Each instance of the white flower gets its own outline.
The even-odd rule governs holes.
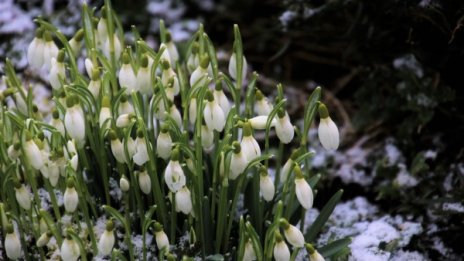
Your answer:
[[[187,68],[190,74],[191,73],[199,66],[199,61],[198,48],[200,47],[197,47],[196,52],[194,52],[195,48],[195,44],[199,45],[197,44],[199,43],[194,43],[192,46],[192,52],[188,58],[187,63]]]
[[[160,60],[165,60],[169,62],[171,65],[171,59],[170,54],[168,48],[165,43],[161,43],[160,45],[159,52],[163,47],[164,49],[161,55]]]
[[[325,261],[325,258],[319,253],[317,253],[319,252],[315,250],[311,255],[310,253],[310,261]]]
[[[123,146],[127,146],[127,150],[128,156],[127,158],[125,152],[125,147],[123,147],[124,151],[125,162],[128,163],[130,163],[130,161],[133,157],[136,152],[136,145],[134,140],[132,137],[128,137],[127,142],[124,138],[123,142]]]
[[[145,54],[142,58],[141,65],[137,73],[136,82],[136,89],[137,89],[143,94],[150,95],[153,93],[151,77],[151,67],[149,66],[149,62],[148,58]]]
[[[7,257],[10,259],[15,260],[20,258],[21,254],[21,244],[13,228],[10,224],[7,228],[7,233],[4,240],[4,248],[6,252]]]
[[[236,56],[235,52],[231,55],[229,63],[229,68],[228,66],[230,76],[235,80],[237,79],[237,66]],[[245,78],[247,70],[247,62],[245,57],[243,54],[242,65],[242,79]]]
[[[29,192],[26,189],[24,185],[25,184],[17,184],[17,186],[15,186],[15,196],[18,203],[23,209],[28,210],[31,208],[31,196]]]
[[[303,247],[305,242],[304,241],[304,237],[302,233],[299,229],[292,225],[288,223],[288,221],[282,218],[280,222],[284,229],[284,233],[285,237],[289,243],[295,247]]]
[[[192,97],[189,104],[189,122],[193,125],[195,124],[197,113],[197,106],[196,97]]]
[[[257,116],[250,119],[249,120],[250,123],[252,128],[256,130],[265,130],[267,121],[268,120],[268,116],[267,116],[261,115],[263,116]],[[274,127],[275,126],[277,121],[276,120],[274,117],[271,121],[270,127]]]
[[[26,157],[31,165],[34,169],[39,170],[43,167],[44,164],[42,156],[38,146],[37,145],[31,137],[26,137],[26,141],[24,146],[24,150]]]
[[[115,238],[113,230],[113,221],[109,220],[106,225],[106,227],[99,240],[98,245],[98,250],[99,254],[104,255],[110,255],[114,246],[115,242]]]
[[[244,172],[248,163],[248,162],[247,158],[238,142],[234,142],[233,144],[234,150],[231,157],[229,174],[228,178],[233,180],[237,178],[240,174]]]
[[[64,239],[60,250],[61,254],[61,258],[62,260],[71,261],[75,261],[79,258],[80,254],[80,250],[78,245],[72,238],[68,237]]]
[[[37,239],[36,246],[39,247],[43,247],[48,244],[52,236],[51,232],[49,231],[42,233],[38,240]]]
[[[65,115],[64,122],[66,130],[70,137],[78,142],[78,144],[83,144],[85,141],[85,122],[84,117],[82,113],[82,109],[77,102],[77,97],[71,96],[67,98],[66,104],[67,102],[67,107]]]
[[[99,125],[101,129],[107,120],[112,118],[112,115],[110,107],[110,100],[108,96],[104,96],[102,100],[102,105],[99,116]],[[109,122],[106,123],[110,124]]]
[[[222,87],[220,90],[216,90],[216,89],[213,91],[214,101],[215,99],[223,111],[226,118],[231,108],[231,107],[230,103],[227,97],[224,93],[222,89]]]
[[[36,70],[38,70],[43,66],[44,62],[44,58],[43,54],[45,43],[44,39],[43,38],[43,29],[37,29],[36,31],[36,35],[32,42],[30,44],[28,48],[27,55],[28,62],[30,66]]]
[[[147,148],[147,144],[143,135],[143,131],[142,133],[140,129],[137,134],[137,137],[135,142],[136,146],[136,152],[133,157],[133,162],[140,166],[142,166],[144,164],[149,160]]]
[[[287,178],[291,172],[293,170],[295,161],[294,161],[299,155],[299,150],[294,150],[291,155],[282,168],[280,173],[281,175],[281,179],[280,177],[281,182],[285,182],[287,179]]]
[[[290,121],[290,119],[287,113],[283,114],[281,118],[279,114],[275,125],[276,133],[278,137],[282,143],[286,144],[290,143],[294,136],[294,130],[293,126]]]
[[[301,170],[299,166],[295,166],[294,171],[296,176],[295,179],[295,193],[300,204],[307,210],[311,208],[313,204],[313,200],[314,198],[313,193],[311,188],[304,178],[301,172]]]
[[[78,206],[79,198],[78,194],[74,186],[74,181],[70,177],[67,182],[67,187],[64,194],[63,198],[63,202],[66,210],[67,212],[72,213],[76,210]]]
[[[74,55],[77,56],[82,46],[82,42],[84,35],[84,31],[83,29],[79,29],[76,33],[68,42],[68,43],[73,51]]]
[[[192,203],[190,190],[185,186],[175,193],[176,206],[178,209],[180,211],[187,215],[192,211]]]
[[[154,226],[155,232],[155,237],[156,243],[158,247],[159,250],[166,248],[167,251],[169,251],[169,240],[165,232],[163,231],[162,226],[162,225],[157,222],[156,222]]]
[[[54,42],[53,40],[50,32],[46,31],[44,34],[45,42],[43,52],[43,60],[46,70],[50,69],[51,65],[51,59],[57,57],[59,52],[58,48]]]
[[[220,132],[222,131],[225,125],[225,117],[224,112],[217,102],[214,98],[210,91],[208,91],[207,96],[208,100],[205,106],[204,111],[204,118],[205,122],[209,129],[214,130],[216,130]]]
[[[130,187],[130,186],[129,182],[125,176],[122,176],[120,179],[119,183],[121,191],[125,192],[129,191]]]
[[[338,129],[336,125],[332,120],[329,115],[326,106],[323,104],[319,104],[319,113],[321,117],[318,132],[319,139],[321,143],[326,150],[336,150],[339,145],[339,133]]]
[[[265,115],[265,116],[269,115],[273,108],[273,107],[269,102],[267,98],[263,95],[261,91],[257,90],[255,96],[256,97],[255,102],[255,107],[254,105],[255,113],[258,115]]]
[[[172,140],[167,128],[165,127],[164,126],[159,134],[157,140],[157,152],[158,156],[165,160],[167,160],[170,158],[172,149]]]
[[[243,261],[249,261],[256,260],[256,254],[253,247],[251,240],[249,239],[245,244],[244,254],[243,259]]]
[[[178,95],[180,91],[180,87],[179,82],[177,75],[174,71],[170,66],[168,62],[164,60],[163,62],[162,60],[163,72],[162,70],[161,80],[164,87],[166,88],[167,92],[171,90],[172,96],[176,96]]]
[[[290,259],[290,252],[288,247],[286,243],[282,240],[279,241],[281,242],[277,242],[274,247],[273,254],[274,252],[274,257],[276,261],[289,261]]]
[[[64,138],[65,135],[65,128],[63,122],[59,117],[59,113],[57,110],[53,110],[51,119],[50,120],[49,124],[55,128]]]
[[[122,94],[120,100],[120,102],[118,108],[118,113],[119,115],[124,114],[129,114],[134,113],[134,109],[131,103],[130,103],[126,94]]]
[[[119,79],[119,84],[121,88],[125,87],[126,89],[126,93],[129,94],[132,90],[137,91],[136,86],[137,88],[137,81],[136,76],[132,67],[129,56],[127,53],[123,53],[123,59],[122,57],[123,63],[119,71],[118,77]]]
[[[100,75],[100,71],[97,69],[96,69],[92,71],[91,81],[89,83],[88,88],[89,90],[92,94],[95,99],[99,98],[101,86]]]
[[[243,135],[241,143],[241,147],[242,151],[245,155],[248,161],[251,161],[256,158],[260,156],[261,156],[261,150],[258,143],[254,138],[251,133],[251,125],[248,121],[244,124],[243,131]]]
[[[51,58],[51,66],[49,74],[49,81],[52,88],[56,90],[61,89],[62,85],[60,81],[64,81],[66,77],[65,68],[63,61],[64,59],[64,52],[63,50],[59,52],[58,56],[58,60],[54,57]]]
[[[108,34],[106,18],[106,10],[104,9],[102,9],[102,16],[104,17],[101,17],[97,25],[97,31],[98,41],[101,43],[99,44],[105,43],[108,38]]]
[[[138,180],[140,189],[143,193],[147,195],[150,193],[151,189],[151,180],[148,174],[144,169],[143,171],[139,172],[138,175]]]
[[[173,119],[179,128],[180,129],[182,129],[182,119],[181,115],[179,111],[175,105],[176,104],[172,103],[170,108],[169,113],[170,117],[173,118]]]
[[[202,85],[206,84],[207,80],[208,72],[209,58],[206,56],[201,59],[199,66],[198,66],[193,72],[190,77],[190,86],[193,87],[198,84],[198,85],[202,86]]]
[[[134,116],[131,114],[123,114],[119,116],[116,121],[116,125],[118,128],[122,128],[126,127],[130,124],[131,120]]]
[[[117,61],[119,60],[122,50],[120,41],[116,34],[113,34],[114,52],[116,62]],[[105,42],[103,49],[103,52],[107,59],[109,60],[111,59],[110,54],[110,37],[108,37]]]
[[[214,142],[214,134],[213,130],[208,128],[206,125],[202,124],[201,129],[201,138],[202,146],[206,149],[208,149],[212,147]]]
[[[171,191],[175,193],[176,192],[182,188],[186,183],[186,179],[184,173],[178,160],[179,158],[179,153],[178,149],[174,149],[172,152],[171,159],[168,164],[165,170],[165,180],[166,184]]]
[[[266,170],[264,170],[260,175],[260,191],[265,201],[270,201],[273,199],[275,192],[275,188],[274,183],[271,178],[268,174]]]
[[[9,156],[10,160],[15,161],[21,154],[20,147],[20,143],[17,143],[10,145],[7,150],[8,158]]]
[[[93,68],[97,66],[94,66],[92,60],[88,58],[86,58],[84,63],[85,65],[86,70],[87,74],[90,77],[88,78],[92,78],[92,75],[94,70],[95,69]]]
[[[179,55],[176,47],[173,41],[172,40],[170,33],[168,32],[166,35],[166,47],[168,52],[169,52],[170,62],[174,67],[179,58]]]

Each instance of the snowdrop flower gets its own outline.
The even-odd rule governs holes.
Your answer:
[[[326,150],[336,150],[339,145],[339,132],[337,127],[330,117],[328,111],[326,107],[323,103],[320,103],[318,109],[319,109],[320,121],[318,132],[319,139],[321,143]]]
[[[304,178],[303,173],[302,175],[301,169],[297,164],[294,168],[295,176],[295,193],[300,204],[307,210],[311,208],[313,204],[313,200],[314,198],[313,193],[311,188]]]
[[[241,143],[241,148],[246,157],[248,162],[260,156],[261,156],[261,151],[258,143],[254,138],[252,135],[252,130],[251,125],[249,122],[245,122],[243,126],[243,135]]]
[[[130,188],[130,184],[126,176],[123,175],[120,179],[119,183],[121,191],[126,192],[128,192]]]
[[[286,144],[290,143],[294,136],[294,128],[290,121],[290,119],[287,112],[282,111],[284,110],[279,110],[278,114],[277,115],[277,120],[275,125],[276,133],[279,139],[282,143]]]
[[[140,166],[144,165],[149,159],[148,157],[147,144],[142,130],[140,129],[138,130],[137,131],[137,137],[135,142],[136,146],[136,152],[133,157],[133,162]]]
[[[169,244],[169,240],[166,234],[163,230],[163,226],[159,223],[157,221],[154,225],[155,234],[155,238],[158,249],[163,250],[161,249],[166,249],[166,252],[170,251],[169,250],[170,245]]]
[[[191,99],[189,105],[189,122],[193,125],[195,124],[197,113],[197,102],[196,95],[193,95]]]
[[[240,143],[236,141],[234,141],[232,145],[234,149],[231,157],[230,164],[230,169],[228,177],[229,179],[234,180],[242,173],[243,173],[246,168],[248,161],[246,156],[241,147]]]
[[[285,182],[286,181],[289,174],[290,174],[294,167],[295,161],[298,157],[300,155],[300,151],[298,150],[294,150],[291,155],[282,168],[280,174],[281,172],[281,182]]]
[[[193,87],[198,84],[199,86],[206,84],[207,80],[208,72],[209,58],[208,56],[204,56],[201,60],[199,66],[195,69],[191,75],[190,80],[190,86]]]
[[[290,259],[290,253],[289,249],[287,245],[284,241],[281,235],[277,230],[276,233],[276,243],[274,247],[273,254],[274,252],[274,257],[276,261],[289,261]]]
[[[110,107],[110,99],[108,96],[104,96],[102,99],[102,106],[100,110],[99,117],[99,124],[100,128],[103,128],[103,126],[105,123],[105,122],[107,123],[106,127],[109,127],[110,123],[111,122],[106,120],[113,118],[112,117],[112,115]]]
[[[133,106],[129,101],[127,96],[125,93],[121,95],[120,102],[118,108],[118,113],[119,115],[124,114],[130,114],[135,112]]]
[[[208,90],[206,94],[207,103],[206,104],[203,112],[204,114],[204,119],[208,128],[212,130],[216,130],[220,132],[222,131],[225,125],[225,117],[224,112],[215,99],[211,92],[211,91]]]
[[[77,171],[78,165],[78,155],[76,154],[74,155],[73,155],[69,161],[70,163],[71,168],[75,171]]]
[[[169,106],[170,104],[169,114],[171,118],[172,118],[179,128],[181,131],[182,129],[182,119],[181,115],[179,111],[173,102],[169,101],[168,102]]]
[[[53,235],[52,235],[51,231],[47,231],[47,232],[42,233],[38,240],[37,239],[36,246],[39,247],[43,247],[48,244]]]
[[[84,62],[86,71],[89,78],[92,78],[92,76],[94,68],[97,68],[98,66],[93,64],[92,60],[88,58],[86,58]]]
[[[165,160],[167,160],[171,157],[172,145],[173,143],[171,137],[169,133],[169,128],[167,124],[166,124],[164,125],[163,125],[159,134],[157,138],[157,146],[156,144],[157,152],[158,156]]]
[[[101,12],[102,17],[99,20],[97,26],[97,31],[98,41],[100,44],[105,43],[108,38],[108,31],[106,18],[107,16],[106,8],[104,7],[102,7]]]
[[[43,50],[43,60],[46,70],[50,69],[51,63],[51,59],[57,57],[59,52],[58,48],[53,40],[51,33],[52,32],[46,31],[45,30],[44,35],[45,42]]]
[[[52,161],[51,159],[49,163],[48,174],[48,178],[50,183],[54,188],[57,184],[60,176],[60,162],[63,162],[62,166],[66,165],[65,164],[64,154],[62,149],[57,149],[57,150],[52,157]]]
[[[140,189],[144,194],[148,195],[150,192],[152,188],[151,185],[151,180],[148,174],[144,168],[142,168],[140,172],[138,174],[138,180]]]
[[[226,118],[231,108],[230,102],[224,93],[224,92],[222,88],[222,83],[217,81],[215,89],[213,92],[214,100],[216,100],[219,105],[220,106],[224,113],[224,114]]]
[[[191,49],[191,53],[187,61],[187,68],[190,74],[191,73],[199,66],[199,47],[200,47],[198,42],[194,42],[192,45]]]
[[[208,128],[205,124],[202,124],[201,129],[201,139],[202,145],[205,149],[209,149],[213,146],[214,142],[214,134],[213,130]]]
[[[53,57],[51,59],[51,67],[49,73],[49,81],[52,88],[56,90],[61,89],[62,86],[61,81],[64,81],[66,77],[64,61],[65,55],[64,51],[63,49],[58,52],[57,58]]]
[[[238,67],[237,60],[235,51],[231,56],[229,62],[229,66],[228,68],[230,76],[235,80],[236,80],[238,75],[237,74]],[[242,63],[242,79],[245,78],[247,70],[247,62],[245,57],[243,54]]]
[[[153,94],[152,82],[151,77],[151,66],[149,66],[149,61],[147,55],[143,55],[141,60],[141,64],[138,70],[136,78],[136,89],[140,91],[142,94],[149,95]]]
[[[181,189],[186,183],[186,179],[183,171],[179,162],[179,149],[175,148],[172,152],[171,157],[171,159],[167,166],[165,170],[165,180],[166,184],[170,190],[170,191],[174,193]]]
[[[325,261],[325,258],[316,250],[314,248],[311,244],[307,243],[305,245],[307,251],[309,255],[309,260],[312,261]]]
[[[19,142],[16,143],[11,145],[10,145],[7,150],[8,158],[9,156],[10,160],[15,161],[21,154],[21,146]]]
[[[28,115],[28,107],[25,100],[19,91],[13,94],[13,98],[15,102],[16,108],[22,113],[26,115]]]
[[[52,116],[49,123],[52,126],[64,137],[65,135],[65,128],[63,122],[60,118],[59,111],[55,109],[52,112]]]
[[[15,260],[20,258],[21,254],[21,245],[20,241],[17,236],[12,225],[10,224],[9,224],[6,229],[6,235],[4,241],[4,249],[8,258],[12,260]]]
[[[82,145],[85,141],[85,122],[83,113],[81,108],[78,102],[78,97],[73,95],[66,98],[66,104],[67,107],[64,120],[65,127],[68,134],[72,139],[76,140],[78,144]]]
[[[118,38],[116,33],[114,33],[112,38],[113,40],[114,48],[114,52],[115,60],[118,61],[120,57],[122,50],[121,44],[119,38]],[[107,59],[110,60],[111,58],[110,53],[111,55],[110,48],[110,37],[108,37],[105,42],[103,49],[103,52]]]
[[[177,209],[187,215],[192,211],[192,203],[190,190],[185,186],[175,193],[175,197],[176,205]]]
[[[101,86],[100,75],[100,70],[97,68],[96,68],[92,70],[91,80],[89,83],[88,88],[89,90],[92,94],[95,99],[99,98]]]
[[[177,75],[173,69],[172,68],[168,60],[161,60],[162,73],[161,77],[161,81],[164,87],[167,88],[170,86],[172,87],[172,95],[174,96],[178,95],[180,91],[180,87],[179,82]]]
[[[171,59],[169,51],[165,43],[161,43],[159,49],[159,53],[163,48],[163,52],[161,54],[160,61],[163,60],[168,61],[171,65]]]
[[[123,146],[125,161],[126,163],[130,163],[131,159],[132,159],[136,152],[136,146],[135,141],[132,137],[128,137],[128,139],[123,139],[122,144],[123,142]],[[127,148],[127,153],[128,155],[126,157],[125,150],[126,146]]]
[[[248,239],[246,243],[245,242],[245,247],[244,252],[243,261],[249,261],[256,260],[256,254],[254,250],[253,245],[251,241],[251,239]]]
[[[287,220],[283,218],[280,219],[280,224],[284,229],[284,233],[285,237],[289,243],[295,247],[303,247],[305,242],[304,241],[304,237],[301,231],[293,225],[289,224]]]
[[[128,127],[132,120],[133,119],[135,118],[135,114],[134,116],[131,112],[131,114],[123,114],[118,117],[116,121],[116,126],[119,128],[123,128]]]
[[[18,203],[23,209],[28,210],[31,208],[31,196],[29,192],[27,191],[25,186],[17,181],[15,183],[15,196]]]
[[[82,46],[82,42],[84,35],[84,31],[81,27],[76,33],[68,42],[70,46],[73,51],[74,55],[77,56]]]
[[[252,128],[256,130],[265,130],[267,121],[269,117],[267,116],[257,116],[250,119],[249,120],[250,123]],[[274,127],[275,126],[277,121],[276,120],[274,117],[271,121],[270,127]]]
[[[32,138],[31,134],[28,132],[26,132],[26,141],[24,145],[24,150],[26,157],[31,165],[34,169],[39,170],[43,167],[44,163],[39,147],[36,143]]]
[[[28,48],[27,55],[28,62],[30,66],[36,70],[40,70],[44,63],[44,58],[43,54],[45,43],[43,36],[44,31],[42,28],[38,28],[35,33],[35,36],[33,40],[30,44]]]
[[[265,115],[265,116],[269,115],[273,108],[273,106],[269,103],[268,99],[264,96],[260,90],[257,90],[255,94],[255,107],[254,105],[255,113],[258,115]]]
[[[273,199],[275,192],[275,188],[274,183],[268,173],[267,168],[263,167],[260,172],[260,191],[265,201],[270,201]]]
[[[101,236],[98,243],[98,253],[104,256],[109,255],[110,255],[114,246],[115,242],[115,238],[113,230],[114,229],[114,225],[112,220],[111,219],[106,223],[106,227],[105,230]]]
[[[78,207],[79,197],[76,190],[74,185],[74,181],[72,178],[68,178],[67,183],[67,187],[64,194],[63,198],[63,202],[65,207],[65,209],[68,213],[72,213],[76,211],[77,207]]]
[[[68,236],[64,239],[60,249],[61,257],[62,260],[71,261],[77,261],[80,255],[80,249],[77,243],[72,238],[68,233]]]
[[[179,59],[179,54],[177,49],[173,41],[172,40],[171,34],[168,32],[166,34],[166,42],[165,46],[166,46],[168,53],[169,51],[170,62],[173,66],[174,68],[176,64],[176,63]]]
[[[119,80],[119,84],[121,88],[126,88],[126,94],[130,94],[131,91],[137,91],[137,80],[134,71],[130,62],[130,57],[128,53],[124,52],[122,57],[122,61],[123,63],[120,68],[118,76]]]

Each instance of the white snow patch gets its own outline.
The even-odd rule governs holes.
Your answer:
[[[401,163],[399,163],[398,166],[400,169],[400,170],[397,174],[396,179],[395,177],[394,183],[395,183],[401,187],[407,187],[405,188],[413,187],[417,185],[419,181],[407,171],[406,166],[405,164]]]
[[[447,211],[459,213],[464,213],[464,205],[461,203],[457,202],[455,203],[444,203],[442,207],[443,211]]]
[[[297,13],[293,11],[289,10],[288,10],[281,14],[281,17],[280,15],[279,19],[281,23],[285,30],[287,28],[291,21],[292,21],[297,17]]]

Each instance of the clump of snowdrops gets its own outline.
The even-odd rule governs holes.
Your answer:
[[[83,4],[82,27],[70,40],[46,20],[38,18],[36,35],[27,52],[30,69],[36,72],[47,71],[52,94],[53,111],[40,113],[33,97],[34,86],[24,86],[7,59],[3,81],[7,88],[1,92],[0,131],[0,215],[1,235],[6,255],[10,259],[41,260],[60,257],[64,260],[86,260],[99,256],[113,259],[146,260],[157,256],[159,260],[192,260],[194,256],[212,260],[294,260],[299,251],[306,251],[310,260],[322,260],[339,252],[349,243],[349,239],[336,240],[325,246],[314,246],[316,238],[342,194],[341,190],[333,196],[307,231],[303,231],[306,211],[312,207],[319,175],[312,173],[308,159],[315,153],[308,150],[308,132],[316,115],[320,115],[319,140],[326,149],[337,149],[339,141],[338,130],[321,99],[321,88],[315,89],[308,99],[304,113],[303,126],[294,126],[286,110],[286,102],[282,85],[277,86],[277,96],[272,99],[265,96],[257,85],[258,74],[248,72],[238,26],[233,27],[235,39],[227,73],[220,72],[214,46],[202,27],[195,33],[181,54],[161,21],[161,43],[157,51],[150,48],[133,28],[135,42],[133,46],[126,45],[121,25],[108,0],[99,12]],[[136,251],[132,239],[133,235],[143,235],[142,251]],[[85,72],[79,72],[77,65],[78,58],[85,61]],[[156,239],[149,246],[145,240],[150,235]],[[257,142],[255,135],[261,132],[264,140]],[[294,149],[289,157],[283,149]],[[106,227],[97,226],[103,219]]]

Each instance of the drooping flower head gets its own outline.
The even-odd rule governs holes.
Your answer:
[[[330,117],[326,106],[322,103],[320,103],[318,109],[319,109],[320,121],[318,132],[319,139],[321,143],[326,150],[336,150],[339,145],[339,132],[337,127]]]

